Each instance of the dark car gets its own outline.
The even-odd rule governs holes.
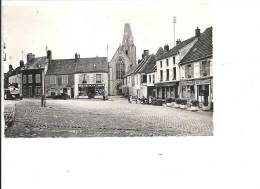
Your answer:
[[[66,99],[70,98],[68,94],[64,93],[61,93],[61,94],[53,96],[52,98],[57,99],[62,99],[66,100]]]

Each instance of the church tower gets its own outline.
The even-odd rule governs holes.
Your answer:
[[[125,23],[124,28],[124,33],[122,42],[122,46],[121,46],[124,52],[129,58],[132,63],[132,65],[136,64],[136,48],[134,44],[134,40],[130,26],[130,24],[129,23]]]
[[[122,43],[118,48],[111,60],[109,64],[109,95],[122,95],[122,89],[123,77],[128,71],[131,67],[132,66],[136,64],[136,47],[134,44],[134,40],[131,29],[129,23],[125,23],[124,26],[124,30]]]

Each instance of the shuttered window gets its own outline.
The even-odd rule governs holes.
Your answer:
[[[26,84],[27,83],[27,79],[26,75],[23,75],[23,84]]]
[[[210,61],[202,61],[200,64],[200,76],[202,77],[206,76],[210,76]]]
[[[28,75],[28,83],[32,83],[32,75],[30,75],[32,74]]]
[[[96,83],[101,83],[101,74],[96,74]]]
[[[68,75],[62,75],[62,84],[68,84]]]
[[[57,76],[54,75],[50,76],[50,84],[56,84],[56,77]]]
[[[40,74],[36,74],[35,77],[35,79],[36,83],[40,83],[41,81],[41,75]]]

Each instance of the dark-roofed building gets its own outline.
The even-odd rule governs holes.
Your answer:
[[[67,94],[70,98],[74,98],[74,76],[76,64],[77,59],[54,59],[56,60],[51,60],[48,66],[48,68],[45,79],[46,93],[48,97],[58,95],[62,93]]]
[[[156,97],[164,99],[169,98],[178,98],[179,96],[179,91],[178,89],[180,76],[179,63],[180,61],[187,53],[197,41],[199,37],[195,36],[183,41],[177,40],[176,45],[171,49],[170,50],[168,45],[164,45],[164,49],[160,49],[160,53],[157,55],[156,68],[157,73],[156,74],[155,84],[154,84],[156,88]]]
[[[206,110],[212,108],[213,100],[213,94],[212,92],[213,88],[213,84],[212,59],[213,55],[212,32],[212,27],[208,27],[202,34],[197,27],[196,31],[199,35],[198,40],[190,50],[183,58],[180,62],[181,72],[180,85],[180,89],[181,98],[185,98],[190,100],[194,99],[199,101],[201,107]]]
[[[107,57],[80,58],[80,55],[76,53],[74,59],[55,59],[50,62],[46,76],[46,85],[47,95],[50,96],[58,95],[62,93],[66,94],[72,98],[103,98],[108,96],[108,68]]]
[[[30,53],[28,54],[27,55],[27,62],[21,70],[22,76],[22,89],[23,97],[41,97],[42,95],[42,90],[43,84],[42,82],[45,74],[47,70],[48,64],[48,60],[47,56],[41,57],[35,57],[35,55],[31,53]]]
[[[78,98],[108,98],[108,66],[107,57],[94,57],[92,58],[79,58],[77,63],[76,63],[74,76],[75,84],[75,97]]]

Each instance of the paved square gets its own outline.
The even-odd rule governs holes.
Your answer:
[[[126,98],[112,97],[111,101],[81,99],[65,100],[47,100],[47,107],[44,108],[40,107],[40,99],[25,99],[21,101],[16,101],[12,102],[15,106],[15,113],[13,125],[5,130],[6,137],[99,137],[116,136],[116,137],[129,136],[209,136],[213,135],[213,129],[212,112],[193,112],[186,110],[182,110],[169,107],[135,104],[129,104]]]

